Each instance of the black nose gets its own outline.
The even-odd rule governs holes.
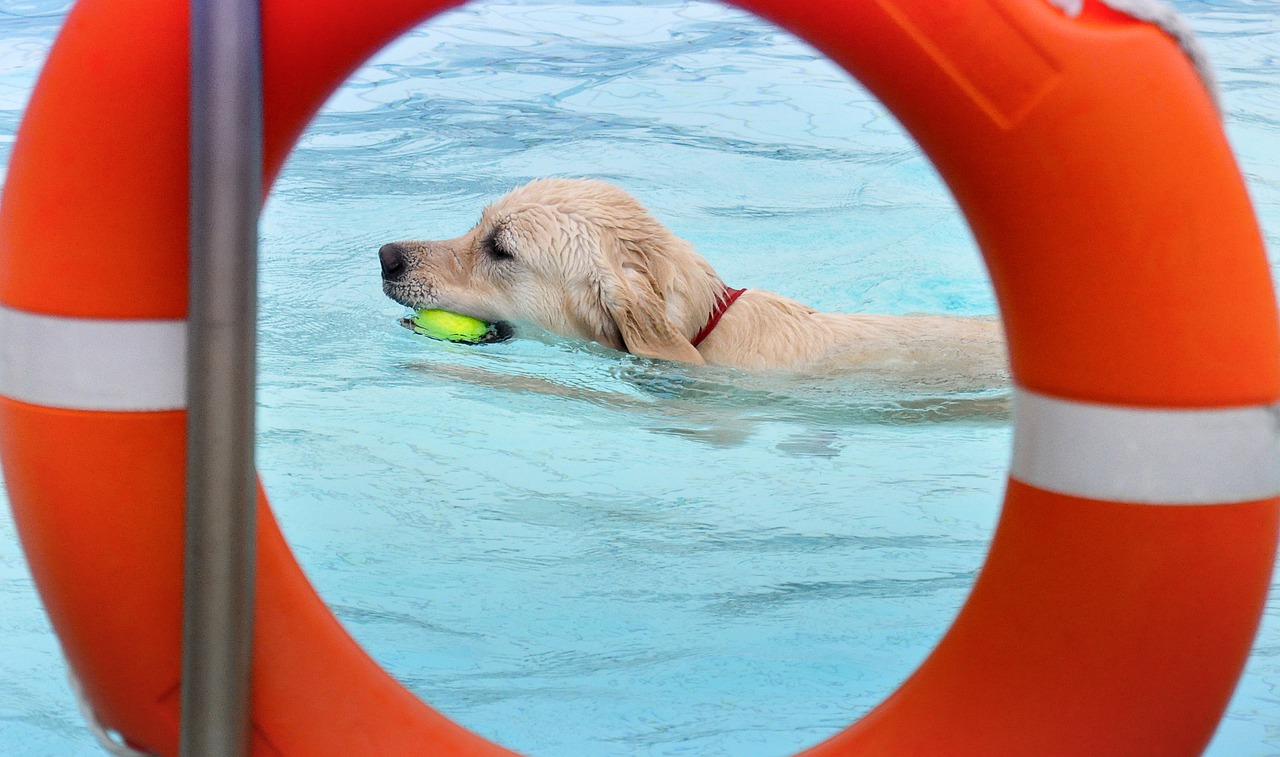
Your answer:
[[[406,250],[404,246],[398,243],[389,243],[382,246],[379,251],[379,255],[383,279],[393,280],[399,277],[404,273],[405,265]]]

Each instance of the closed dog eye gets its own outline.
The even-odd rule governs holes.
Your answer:
[[[481,250],[489,258],[497,262],[510,262],[515,260],[515,256],[510,247],[503,238],[503,227],[497,227],[486,236],[481,243]]]

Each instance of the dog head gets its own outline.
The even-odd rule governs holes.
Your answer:
[[[476,226],[461,237],[440,241],[402,241],[384,245],[379,252],[385,294],[410,308],[442,308],[488,321],[530,322],[557,333],[587,339],[640,355],[694,363],[705,362],[688,340],[701,327],[723,285],[712,269],[690,246],[656,221],[634,198],[615,186],[591,180],[541,179],[516,189],[486,208]]]

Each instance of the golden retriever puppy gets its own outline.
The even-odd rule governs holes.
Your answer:
[[[892,373],[908,380],[957,380],[961,386],[998,385],[1005,381],[1006,363],[1000,325],[996,319],[919,315],[902,316],[822,313],[781,295],[760,289],[731,290],[694,248],[655,220],[638,201],[618,187],[595,180],[541,179],[514,190],[485,209],[477,225],[461,237],[442,241],[401,241],[382,246],[380,253],[384,293],[410,308],[441,308],[488,321],[529,322],[559,334],[590,340],[639,355],[697,364],[712,363],[752,370],[769,369],[809,372],[855,369]]]

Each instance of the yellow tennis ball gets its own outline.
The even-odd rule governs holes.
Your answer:
[[[417,333],[444,341],[467,343],[481,343],[490,335],[491,327],[487,322],[464,315],[444,310],[434,309],[423,309],[417,311],[415,315],[405,321],[406,325]]]

